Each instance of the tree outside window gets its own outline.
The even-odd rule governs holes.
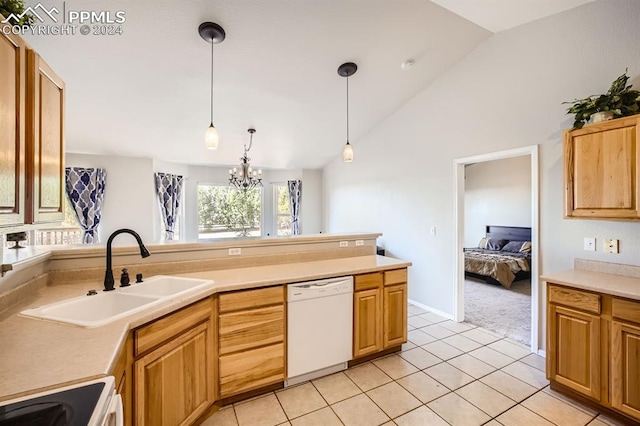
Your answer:
[[[261,196],[261,189],[257,188],[247,191],[240,191],[233,187],[220,185],[200,184],[198,188],[198,213],[199,239],[245,237],[261,237],[261,211],[262,207]]]
[[[291,214],[288,188],[286,184],[274,184],[274,196],[275,200],[274,204],[275,210],[275,219],[277,236],[284,236],[291,235]]]

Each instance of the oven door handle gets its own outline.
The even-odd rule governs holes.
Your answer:
[[[124,418],[122,398],[120,394],[114,393],[111,399],[110,405],[106,417],[106,425],[111,426],[124,426]]]

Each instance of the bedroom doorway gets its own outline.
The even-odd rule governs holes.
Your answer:
[[[533,352],[537,353],[539,349],[539,320],[540,304],[538,276],[539,243],[538,184],[538,145],[526,147],[458,159],[454,159],[454,179],[456,183],[454,200],[455,228],[455,238],[454,245],[455,249],[454,294],[454,320],[459,321],[465,321],[465,263],[463,249],[470,244],[465,244],[465,167],[475,164],[518,157],[528,158],[530,162],[531,180],[531,203],[530,230],[531,234],[530,273],[530,313],[528,317],[530,321],[530,347]],[[519,286],[517,280],[513,288],[517,291]],[[509,229],[498,229],[500,233]],[[501,288],[496,286],[493,290]],[[494,225],[488,223],[484,225]]]

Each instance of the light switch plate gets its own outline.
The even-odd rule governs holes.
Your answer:
[[[584,240],[584,250],[587,251],[596,251],[596,238],[592,237],[585,237]]]
[[[610,253],[619,253],[619,240],[617,239],[605,239],[604,242],[604,248],[605,252]]]

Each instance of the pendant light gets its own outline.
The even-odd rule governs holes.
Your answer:
[[[200,35],[203,39],[211,44],[211,81],[210,90],[211,88],[210,99],[211,104],[210,113],[211,121],[205,135],[205,144],[206,148],[214,150],[217,149],[219,139],[218,132],[213,123],[213,53],[213,45],[220,43],[225,39],[226,33],[222,27],[212,22],[204,22],[199,26],[198,31]]]
[[[347,62],[340,65],[337,72],[342,77],[346,77],[346,143],[343,149],[343,153],[342,154],[344,162],[349,163],[353,162],[354,156],[353,150],[352,146],[349,141],[349,93],[348,78],[353,75],[354,75],[357,70],[357,65],[352,62]]]

